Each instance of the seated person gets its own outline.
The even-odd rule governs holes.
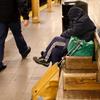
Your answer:
[[[67,47],[67,45],[71,36],[75,36],[79,38],[80,39],[88,41],[93,40],[94,36],[94,33],[96,28],[94,24],[87,14],[83,11],[84,10],[78,7],[74,6],[72,7],[71,7],[68,13],[69,22],[69,26],[68,29],[67,29],[59,36],[54,37],[50,43],[45,50],[46,51],[42,51],[41,53],[41,57],[33,57],[33,59],[36,63],[41,64],[45,66],[48,66],[51,61],[53,65],[55,62],[59,62],[66,53],[67,55],[67,50],[64,50],[65,47]]]

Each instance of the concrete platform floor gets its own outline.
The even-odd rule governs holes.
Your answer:
[[[38,56],[40,55],[40,51],[45,49],[44,48],[46,47],[53,37],[60,34],[62,29],[61,18],[61,6],[54,6],[51,13],[48,13],[46,9],[40,13],[40,18],[41,22],[37,24],[32,24],[31,17],[30,20],[30,25],[26,28],[22,26],[23,28],[23,33],[24,37],[28,44],[29,45],[31,46],[32,50],[27,59],[23,60],[22,59],[19,53],[17,48],[16,47],[15,42],[11,34],[11,32],[8,36],[7,41],[6,39],[5,50],[5,56],[4,61],[7,65],[7,67],[4,71],[0,72],[0,100],[31,100],[31,91],[33,86],[36,82],[44,73],[47,69],[47,68],[41,65],[36,64],[33,60],[33,56]]]

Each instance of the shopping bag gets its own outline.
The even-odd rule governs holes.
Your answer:
[[[60,70],[57,63],[53,64],[55,65],[50,66],[46,72],[34,86],[33,85],[32,92],[32,100],[55,100],[57,92],[58,85],[59,81],[59,72]]]
[[[72,36],[70,40],[69,41],[67,49],[68,50],[68,54],[66,55],[75,56],[93,56],[95,45],[94,47],[94,42],[92,40],[88,42],[87,42],[84,40],[80,40],[79,38],[75,37]]]

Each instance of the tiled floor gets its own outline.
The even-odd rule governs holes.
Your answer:
[[[32,50],[30,54],[27,58],[28,59],[22,60],[22,59],[19,53],[18,54],[18,50],[16,47],[14,39],[13,39],[11,35],[7,41],[6,40],[5,49],[5,57],[4,61],[7,65],[7,67],[4,71],[0,72],[0,100],[31,100],[31,91],[33,86],[36,82],[43,74],[47,69],[47,68],[41,65],[36,64],[33,60],[32,61],[33,56],[38,56],[40,55],[40,51],[44,49],[53,37],[60,34],[61,32],[61,26],[62,28],[61,19],[61,7],[57,6],[54,6],[53,9],[54,10],[50,13],[47,12],[47,10],[42,11],[40,15],[41,21],[39,24],[32,24],[31,18],[30,20],[30,24],[27,28],[23,27],[23,33],[24,37],[28,44],[29,45],[31,46]]]

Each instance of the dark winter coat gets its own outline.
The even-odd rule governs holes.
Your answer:
[[[63,37],[67,39],[68,39],[72,36],[76,36],[81,39],[88,41],[93,40],[94,36],[94,33],[96,28],[94,24],[87,14],[80,8],[78,7],[71,7],[68,13],[69,21],[70,24],[68,29],[64,31],[61,35]]]
[[[26,0],[0,0],[0,22],[4,22],[17,21],[20,19],[20,15],[22,15],[24,19],[29,19],[28,14],[28,10]]]

